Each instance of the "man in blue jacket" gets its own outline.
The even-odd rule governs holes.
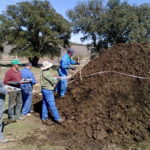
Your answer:
[[[78,65],[79,63],[71,59],[72,55],[73,57],[74,51],[74,50],[70,48],[67,50],[67,53],[63,55],[61,59],[60,64],[58,71],[59,76],[65,78],[65,79],[60,80],[57,87],[57,91],[62,98],[65,94],[67,90],[67,86],[68,80],[67,81],[68,71],[70,69],[75,70],[76,68],[77,67],[73,67],[69,65]]]
[[[27,63],[24,69],[21,70],[22,75],[22,79],[24,80],[21,85],[22,93],[23,104],[22,111],[22,115],[26,115],[28,116],[32,114],[30,114],[32,102],[32,93],[33,85],[37,83],[36,82],[34,75],[31,71],[30,68],[31,70],[32,65],[31,63]]]

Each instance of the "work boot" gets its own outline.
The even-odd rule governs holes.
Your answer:
[[[3,125],[5,126],[9,124],[17,122],[15,121],[17,120],[13,121],[9,120],[11,119],[5,118],[3,121]]]
[[[28,114],[22,114],[23,117],[30,116],[31,116],[31,113],[26,113]]]
[[[34,113],[34,110],[31,110],[30,113]]]
[[[12,122],[16,122],[16,119],[14,118],[10,118],[11,123]]]
[[[2,139],[0,139],[0,143],[3,143],[4,144],[9,142],[9,140],[4,138]]]
[[[27,116],[31,116],[31,113],[27,113]]]
[[[21,117],[16,118],[19,120],[24,120],[26,118],[19,116]]]
[[[53,125],[54,123],[49,120],[42,120],[42,123],[46,125]]]
[[[43,125],[44,124],[47,124],[47,120],[42,120]]]
[[[60,118],[59,120],[55,120],[57,123],[62,124],[65,120],[65,118]]]

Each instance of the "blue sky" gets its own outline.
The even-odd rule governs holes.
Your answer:
[[[57,12],[61,14],[65,17],[66,17],[66,11],[70,9],[74,8],[75,5],[80,1],[89,1],[87,0],[49,0],[50,2]],[[17,2],[28,1],[33,1],[31,0],[0,0],[0,13],[6,9],[7,5],[16,4]],[[149,3],[150,5],[150,0],[126,0],[132,5],[139,5],[145,3]],[[81,35],[72,35],[71,41],[79,43],[81,43],[80,38]],[[104,0],[106,1],[108,0]]]

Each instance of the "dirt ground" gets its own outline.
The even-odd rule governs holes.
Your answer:
[[[115,71],[150,78],[150,44],[142,43],[143,44],[136,43],[138,44],[122,44],[116,45],[97,58],[93,60],[84,67],[80,73],[75,76],[74,81],[69,86],[67,94],[64,98],[59,98],[56,94],[56,101],[60,114],[65,117],[66,121],[61,125],[55,123],[50,120],[45,124],[42,123],[40,119],[41,107],[41,96],[38,92],[34,95],[33,106],[35,113],[31,116],[22,121],[12,124],[12,130],[10,129],[10,125],[6,126],[6,135],[12,137],[15,135],[15,141],[3,146],[4,150],[13,148],[20,149],[47,150],[51,149],[62,150],[150,150],[150,80],[137,79],[126,76],[122,76],[118,74],[108,73],[110,74],[99,74],[87,77],[87,75],[101,71]],[[82,82],[80,79],[82,72]],[[24,129],[21,129],[22,125]]]

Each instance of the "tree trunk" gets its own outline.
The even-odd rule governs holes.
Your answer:
[[[34,58],[29,57],[28,59],[29,61],[32,65],[32,66],[36,66],[37,68],[39,59],[37,56],[32,57]]]

